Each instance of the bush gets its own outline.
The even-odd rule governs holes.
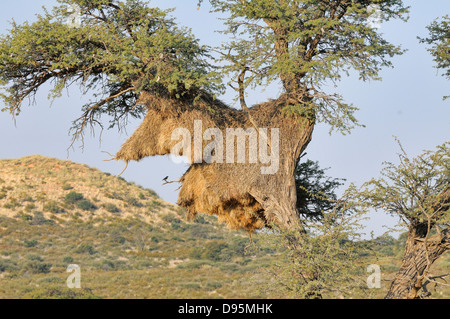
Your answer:
[[[81,200],[76,203],[77,207],[85,211],[94,211],[98,208],[93,203],[88,200]]]
[[[29,255],[28,254],[27,259],[33,261],[43,262],[43,260],[41,256],[37,255]]]
[[[194,289],[196,290],[201,288],[201,286],[197,283],[185,283],[187,284],[183,284],[183,288],[190,289]]]
[[[65,190],[70,190],[74,188],[70,185],[65,183],[62,185],[62,189]]]
[[[43,288],[28,292],[21,297],[24,299],[99,299],[101,298],[95,295],[90,289],[84,288],[75,290],[66,288],[55,287],[51,288]]]
[[[76,191],[72,191],[66,195],[65,198],[65,202],[69,204],[75,204],[75,203],[84,199],[84,196],[80,193],[74,192]]]
[[[120,209],[114,204],[112,203],[107,203],[102,206],[109,212],[112,213],[120,213]]]
[[[36,205],[32,203],[28,204],[25,206],[25,211],[28,211],[29,212],[35,209],[36,207]]]
[[[16,263],[13,262],[9,260],[6,260],[0,259],[0,273],[3,272],[7,271],[10,272],[17,271],[19,268]]]
[[[44,205],[43,210],[46,212],[57,214],[58,213],[64,213],[64,210],[58,206],[58,203],[54,201],[50,201]]]
[[[222,283],[214,281],[209,281],[206,283],[206,287],[210,289],[213,289],[214,290],[222,287],[223,286]]]
[[[63,258],[63,263],[68,264],[72,264],[74,262],[74,258],[70,256],[67,256]]]
[[[32,272],[34,274],[42,274],[49,273],[52,266],[51,264],[45,263],[35,260],[28,262],[25,266],[25,270]]]
[[[77,253],[89,253],[87,254],[92,255],[96,253],[92,245],[88,244],[82,244],[74,251]]]
[[[38,243],[38,241],[34,239],[32,240],[26,240],[25,238],[24,243],[25,247],[29,248],[36,247]]]
[[[206,244],[205,249],[205,250],[202,255],[203,258],[208,259],[214,261],[220,261],[228,259],[229,258],[224,258],[223,254],[222,256],[222,251],[226,249],[228,246],[225,242],[219,241],[221,242],[210,242]]]
[[[34,211],[33,219],[32,217],[31,224],[34,225],[53,224],[54,222],[50,220],[45,219],[45,218],[42,212],[38,211],[36,211],[35,213]]]
[[[4,192],[0,192],[0,200],[5,198],[6,197],[6,193]]]
[[[139,200],[133,197],[129,197],[124,201],[129,204],[135,207],[143,207],[143,204],[139,202]]]

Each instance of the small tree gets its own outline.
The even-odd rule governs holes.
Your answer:
[[[345,296],[353,289],[361,286],[356,277],[360,267],[358,260],[361,254],[360,245],[355,242],[359,237],[360,222],[366,211],[358,208],[353,196],[354,187],[352,185],[339,199],[336,193],[338,188],[343,185],[343,179],[328,177],[320,166],[318,162],[308,160],[297,165],[296,176],[296,183],[299,194],[298,209],[304,218],[303,230],[284,230],[276,226],[264,235],[263,243],[280,255],[276,262],[268,271],[272,280],[262,289],[282,292],[284,297],[289,297],[306,299],[315,298],[324,298],[332,295]]]
[[[312,219],[304,224],[304,231],[292,230],[285,230],[278,228],[266,235],[265,244],[275,249],[280,256],[272,267],[268,270],[271,280],[263,289],[270,291],[282,292],[283,297],[307,299],[317,299],[349,296],[352,291],[362,287],[363,281],[358,280],[358,275],[361,271],[360,259],[361,247],[357,242],[359,236],[360,222],[365,212],[356,208],[356,202],[345,194],[340,200],[332,201],[333,207],[326,211],[321,211],[321,217],[320,221]]]
[[[13,24],[10,32],[0,38],[0,95],[5,105],[4,109],[14,115],[19,114],[26,99],[32,98],[44,83],[53,82],[51,97],[59,97],[63,89],[74,84],[80,86],[84,92],[94,92],[95,101],[83,106],[81,116],[73,122],[74,137],[80,137],[86,128],[97,124],[102,126],[101,115],[110,115],[110,127],[124,125],[128,116],[139,117],[146,113],[144,122],[116,155],[115,159],[127,162],[149,156],[170,154],[176,142],[171,139],[170,127],[185,127],[193,133],[194,120],[201,119],[204,123],[203,129],[216,128],[277,128],[280,132],[279,167],[274,174],[261,174],[262,163],[249,163],[245,165],[210,164],[204,159],[199,163],[190,157],[192,165],[181,180],[179,204],[186,207],[190,216],[200,213],[221,214],[230,226],[251,231],[273,222],[289,227],[298,227],[297,192],[294,178],[297,161],[311,140],[314,125],[319,122],[328,123],[332,129],[348,133],[358,122],[354,115],[356,109],[338,94],[328,91],[327,86],[340,80],[342,75],[352,70],[363,80],[377,80],[382,67],[391,67],[390,57],[403,53],[401,49],[385,40],[370,21],[374,5],[378,5],[381,21],[406,18],[407,9],[401,0],[335,1],[309,0],[209,0],[212,10],[226,15],[226,33],[231,39],[221,48],[212,49],[201,45],[186,29],[177,27],[166,11],[150,7],[141,0],[57,0],[61,5],[38,16],[34,23]],[[261,87],[274,82],[281,83],[282,94],[266,103],[248,109],[245,102],[246,88]],[[242,109],[237,111],[214,98],[224,90],[223,74],[231,75]],[[66,23],[73,20],[73,5],[79,13],[79,24]],[[223,62],[221,66],[209,55],[219,51]]]
[[[385,211],[394,216],[398,216],[408,228],[408,232],[402,264],[385,298],[420,298],[419,293],[426,281],[430,281],[430,269],[433,263],[446,251],[450,248],[450,235],[449,231],[450,219],[450,142],[437,147],[436,151],[427,151],[411,160],[403,149],[399,156],[399,164],[386,163],[381,173],[382,177],[365,183],[359,197],[373,208]]]

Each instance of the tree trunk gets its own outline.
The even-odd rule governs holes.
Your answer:
[[[385,298],[388,299],[415,299],[420,298],[419,293],[425,282],[431,266],[448,248],[448,237],[443,237],[436,235],[426,238],[428,231],[427,223],[421,223],[410,227],[407,238],[405,247],[405,251],[400,269],[396,275]]]

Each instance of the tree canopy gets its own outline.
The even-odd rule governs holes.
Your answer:
[[[428,49],[432,55],[436,64],[436,68],[444,70],[443,76],[450,80],[450,16],[446,15],[440,19],[437,19],[433,22],[427,27],[429,32],[429,37],[421,40],[421,42],[428,44],[432,46]],[[448,98],[448,96],[443,98]]]
[[[0,83],[3,89],[1,96],[8,110],[14,115],[19,114],[24,100],[32,97],[44,83],[52,81],[51,97],[58,97],[64,88],[76,83],[86,92],[91,91],[96,100],[84,106],[82,116],[74,121],[74,135],[79,136],[88,124],[101,124],[100,117],[104,113],[112,117],[111,126],[115,126],[128,115],[139,116],[146,110],[136,101],[143,90],[155,94],[161,91],[169,91],[171,96],[197,98],[204,92],[213,96],[222,92],[224,87],[220,73],[230,73],[239,85],[237,89],[243,100],[245,88],[280,81],[291,102],[286,104],[286,111],[299,113],[330,124],[332,128],[347,132],[357,123],[354,113],[356,108],[344,102],[340,95],[324,92],[323,85],[338,81],[344,73],[355,70],[362,80],[378,79],[378,72],[382,67],[391,66],[390,57],[402,53],[400,48],[389,43],[369,22],[372,5],[379,6],[383,22],[395,18],[406,19],[407,9],[400,0],[379,0],[365,1],[343,0],[330,1],[312,0],[236,0],[232,1],[210,0],[213,10],[227,14],[224,33],[230,36],[230,41],[214,51],[221,51],[222,66],[210,56],[214,49],[201,45],[188,29],[178,27],[168,11],[150,7],[142,0],[58,0],[60,5],[37,16],[36,22],[19,24],[13,22],[10,32],[0,38]],[[79,25],[70,24],[74,6],[79,14]]]
[[[112,116],[111,126],[118,125],[125,115],[140,116],[144,108],[136,103],[142,90],[155,93],[165,89],[178,96],[186,94],[194,87],[213,93],[220,91],[220,79],[209,62],[208,50],[186,29],[177,27],[173,19],[168,16],[169,12],[147,6],[143,1],[135,0],[120,1],[98,0],[89,1],[81,0],[57,0],[61,5],[36,17],[37,21],[20,25],[13,22],[10,33],[0,38],[0,83],[3,89],[1,96],[6,105],[5,109],[16,115],[20,113],[23,101],[27,98],[32,98],[44,83],[52,81],[53,87],[49,97],[59,97],[63,89],[73,84],[79,85],[85,93],[90,91],[95,95],[96,101],[83,107],[83,115],[74,122],[75,135],[80,134],[87,124],[99,123],[98,118],[102,113]],[[72,6],[77,7],[80,15],[80,26],[75,26],[69,23],[72,13]]]
[[[447,142],[438,146],[435,151],[427,151],[413,158],[408,157],[404,149],[399,156],[399,164],[386,163],[381,173],[383,177],[367,182],[359,195],[365,205],[384,211],[401,218],[408,228],[408,232],[402,264],[385,298],[422,298],[419,292],[428,283],[433,281],[430,276],[430,268],[437,259],[450,248],[450,235],[449,231],[450,221],[450,143]]]
[[[341,96],[325,91],[325,86],[339,81],[343,75],[355,70],[362,81],[379,79],[379,72],[382,67],[391,67],[390,57],[403,53],[400,48],[387,42],[370,22],[374,4],[379,7],[380,21],[386,21],[396,18],[406,20],[408,10],[401,1],[395,0],[356,1],[350,0],[325,1],[319,0],[231,0],[210,0],[213,10],[229,15],[225,20],[226,29],[222,32],[231,36],[231,40],[221,48],[222,61],[226,62],[223,70],[232,75],[233,79],[238,79],[240,74],[250,74],[243,82],[243,87],[266,85],[276,81],[281,83],[284,91],[290,95],[294,102],[286,106],[288,111],[312,115],[319,121],[330,124],[331,128],[346,133],[358,122],[354,116],[356,108],[344,102]]]

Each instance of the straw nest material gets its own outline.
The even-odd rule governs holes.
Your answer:
[[[278,99],[251,107],[248,111],[250,118],[245,112],[229,107],[217,99],[206,96],[197,100],[178,99],[146,93],[142,93],[139,102],[147,106],[148,110],[143,123],[125,143],[116,155],[116,160],[131,161],[138,161],[147,156],[164,155],[171,154],[172,148],[181,141],[172,139],[172,134],[177,127],[187,129],[194,138],[194,120],[200,120],[202,125],[202,133],[209,128],[218,128],[225,134],[227,128],[255,128],[254,123],[260,128],[268,128],[268,155],[272,147],[270,128],[279,128],[279,168],[275,174],[263,174],[260,169],[270,164],[250,163],[248,153],[245,163],[195,163],[194,151],[190,159],[191,166],[180,180],[181,187],[177,204],[187,209],[188,217],[192,218],[199,213],[215,215],[232,229],[244,229],[250,232],[274,223],[287,227],[291,227],[298,224],[297,200],[294,173],[299,157],[310,140],[313,128],[313,122],[297,116],[283,114],[282,109],[288,101],[283,96]],[[202,149],[212,141],[203,140]],[[195,149],[194,141],[191,142],[191,150]],[[235,160],[238,153],[235,148]],[[249,150],[253,145],[248,145]]]

